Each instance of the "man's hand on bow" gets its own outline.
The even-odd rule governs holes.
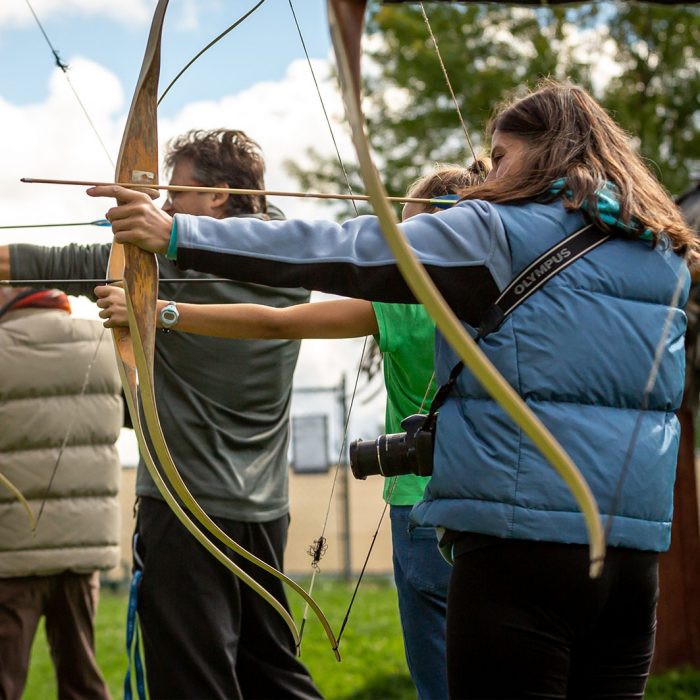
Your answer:
[[[108,197],[117,199],[118,204],[107,212],[105,216],[111,223],[116,242],[134,244],[150,252],[165,253],[168,247],[173,222],[172,218],[151,200],[160,194],[155,191],[138,191],[115,185],[95,186],[87,190],[87,194],[94,197]]]
[[[96,304],[102,310],[98,313],[101,318],[106,319],[103,325],[108,328],[123,326],[128,326],[128,314],[124,290],[121,286],[113,285],[102,285],[95,287],[94,292],[98,298]]]

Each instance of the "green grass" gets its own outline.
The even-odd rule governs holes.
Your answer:
[[[303,640],[302,660],[308,667],[322,693],[330,700],[415,700],[415,692],[405,667],[395,592],[392,584],[386,578],[363,581],[341,642],[342,662],[338,665],[318,622],[310,618]],[[124,631],[127,598],[125,594],[116,594],[103,590],[96,626],[98,661],[114,698],[121,698],[125,668]],[[700,696],[700,669],[672,672],[651,678],[645,700],[698,700]],[[23,700],[50,700],[56,697],[56,685],[42,625],[35,640],[29,678]],[[314,596],[326,613],[334,629],[339,628],[352,592],[352,585],[321,577],[316,586]],[[295,619],[300,620],[302,605],[291,599]]]
[[[302,647],[302,660],[308,667],[322,693],[328,698],[354,700],[416,698],[406,669],[401,638],[395,589],[387,579],[363,581],[341,642],[342,663],[337,662],[319,623],[311,616],[306,627]],[[117,595],[103,589],[96,624],[96,638],[98,662],[114,698],[121,698],[126,658],[124,639],[127,598],[125,594]],[[42,624],[35,639],[28,682],[23,700],[49,700],[56,697],[56,684]],[[316,585],[314,597],[327,615],[334,629],[339,628],[351,596],[353,586],[321,577]],[[301,620],[303,605],[290,595],[295,620]]]
[[[115,594],[103,589],[99,606],[95,629],[98,663],[112,694],[115,699],[122,697],[123,680],[126,667],[125,636],[125,626],[127,598],[126,594]],[[50,700],[57,697],[56,685],[53,667],[49,654],[42,620],[33,645],[29,676],[23,700]]]
[[[325,697],[335,699],[369,700],[380,698],[384,700],[415,699],[415,691],[406,668],[395,589],[389,580],[363,580],[340,643],[341,663],[336,661],[319,623],[309,618],[302,645],[302,658]],[[351,597],[352,586],[319,577],[314,595],[337,633]],[[299,619],[302,606],[294,603],[295,619]]]
[[[645,696],[645,700],[698,700],[700,696],[700,669],[685,669],[671,671],[664,674],[650,677]]]

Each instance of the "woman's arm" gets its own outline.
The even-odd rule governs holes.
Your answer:
[[[371,303],[365,300],[343,299],[278,308],[254,304],[204,304],[178,303],[179,319],[174,330],[200,335],[228,338],[298,339],[311,338],[347,338],[375,334],[378,330],[375,314]],[[96,287],[97,305],[101,308],[100,317],[106,319],[104,326],[109,327],[129,325],[123,289],[114,285]],[[169,302],[159,299],[157,313]]]
[[[362,216],[339,225],[333,222],[290,220],[282,222],[260,222],[250,219],[215,219],[176,214],[178,267],[196,269],[236,280],[293,287],[298,286],[340,295],[394,303],[415,303],[415,299],[399,271],[394,257],[385,242],[376,217]],[[402,224],[402,230],[414,251],[458,317],[472,324],[479,323],[484,311],[497,299],[500,283],[507,283],[510,276],[510,252],[501,220],[493,207],[482,202],[466,202],[449,210],[414,216]]]
[[[248,217],[217,219],[176,214],[174,221],[155,206],[145,194],[114,186],[103,186],[88,190],[92,196],[115,196],[123,202],[107,212],[117,242],[137,244],[144,249],[167,253],[183,269],[191,268],[240,281],[286,287],[300,287],[374,301],[415,303],[415,299],[399,272],[394,257],[385,242],[376,216],[360,216],[341,225],[327,221],[261,221]],[[472,324],[477,323],[512,275],[510,251],[501,219],[494,206],[473,199],[437,213],[412,216],[402,226],[403,234],[447,301],[460,318]]]

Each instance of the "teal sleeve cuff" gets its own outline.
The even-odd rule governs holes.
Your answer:
[[[166,257],[170,260],[177,261],[177,250],[178,242],[177,227],[177,223],[175,218],[173,218],[173,221],[169,243],[166,253]]]

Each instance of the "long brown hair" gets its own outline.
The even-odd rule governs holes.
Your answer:
[[[541,201],[555,198],[549,192],[554,180],[565,179],[566,186],[561,195],[567,209],[576,210],[585,205],[590,216],[603,228],[609,228],[598,214],[596,193],[607,182],[616,186],[620,207],[619,219],[625,224],[633,226],[631,236],[639,236],[648,228],[657,243],[662,236],[667,237],[676,252],[687,255],[689,263],[695,264],[700,258],[700,246],[669,195],[630,145],[630,137],[589,93],[580,87],[546,79],[527,95],[505,103],[498,108],[487,129],[487,136],[491,137],[496,130],[512,135],[526,142],[525,162],[512,173],[477,186],[464,195],[469,199],[481,199],[497,203],[512,203],[536,199]]]

